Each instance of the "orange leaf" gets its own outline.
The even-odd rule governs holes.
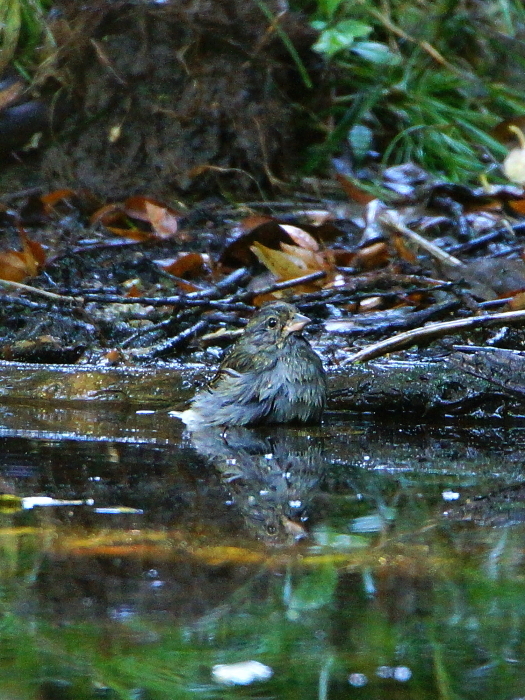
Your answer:
[[[356,255],[355,264],[362,269],[368,270],[376,268],[387,264],[390,258],[388,247],[385,242],[378,242],[360,250]]]
[[[100,222],[105,225],[116,222],[122,218],[123,210],[123,205],[120,203],[110,203],[100,208],[94,212],[90,218],[90,223],[92,224]]]
[[[132,240],[139,241],[144,241],[151,240],[153,237],[152,233],[135,228],[127,228],[129,229],[106,226],[107,230],[119,236],[128,238]]]
[[[395,249],[397,253],[401,259],[412,264],[415,264],[417,260],[417,256],[408,248],[404,239],[399,235],[393,235],[392,239]]]
[[[41,196],[40,199],[44,206],[44,210],[49,213],[57,203],[65,199],[68,199],[76,194],[73,190],[69,189],[61,189]]]
[[[193,277],[201,273],[206,263],[205,258],[206,257],[199,253],[180,253],[176,259],[176,260],[167,265],[160,265],[167,272],[177,277],[183,277],[186,275]]]
[[[525,213],[525,199],[520,199],[518,200],[510,201],[507,203],[509,207],[513,210],[513,212],[518,214],[520,215],[524,215]]]
[[[33,277],[37,275],[44,264],[46,259],[44,249],[39,243],[28,238],[24,230],[20,228],[19,233],[22,242],[23,250],[19,251],[8,250],[0,254],[0,279],[12,281],[21,282],[28,277]]]
[[[336,173],[335,177],[349,198],[356,203],[366,205],[376,197],[359,188],[350,180],[343,175],[338,173]]]
[[[24,252],[28,257],[32,257],[35,263],[37,268],[41,268],[43,267],[46,261],[46,256],[44,248],[38,241],[34,241],[29,238],[23,229],[19,229],[19,234],[23,244]],[[38,269],[37,269],[34,274],[37,275]]]
[[[0,279],[17,282],[21,282],[25,279],[30,276],[24,257],[24,254],[16,251],[8,251],[0,254]]]

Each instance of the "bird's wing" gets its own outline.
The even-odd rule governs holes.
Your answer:
[[[257,351],[252,347],[247,348],[242,345],[237,344],[225,355],[216,374],[209,383],[209,388],[214,389],[223,377],[227,376],[234,377],[244,374],[257,373],[266,370],[276,361],[265,352]]]

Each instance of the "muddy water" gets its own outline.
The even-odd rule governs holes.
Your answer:
[[[141,414],[98,408],[53,408],[28,404],[0,407],[0,659],[0,699],[63,700],[102,698],[169,700],[180,698],[439,698],[514,699],[525,697],[525,485],[523,475],[525,423],[428,425],[368,422],[331,415],[320,429],[184,433],[178,421],[161,412]]]

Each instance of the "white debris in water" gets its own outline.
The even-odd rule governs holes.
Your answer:
[[[267,680],[273,676],[273,669],[257,661],[250,660],[250,661],[241,662],[230,664],[218,664],[212,667],[212,677],[215,682],[227,685],[249,685],[254,682]]]
[[[68,500],[56,499],[51,497],[41,496],[34,496],[32,497],[25,497],[21,499],[21,504],[23,509],[31,509],[35,507],[66,506],[91,505],[95,504],[93,499],[79,500]]]
[[[399,666],[394,669],[393,674],[394,679],[400,682],[405,682],[410,679],[412,675],[412,671],[408,667],[404,666]]]
[[[367,675],[360,673],[353,673],[349,675],[348,680],[349,684],[355,687],[363,687],[367,684],[368,680]]]
[[[459,492],[452,491],[450,490],[446,490],[442,492],[442,496],[443,500],[448,501],[452,501],[457,500],[461,497]]]

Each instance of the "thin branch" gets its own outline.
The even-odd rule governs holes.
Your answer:
[[[167,355],[172,351],[181,346],[186,344],[209,327],[209,321],[205,319],[199,321],[190,327],[184,330],[177,335],[157,345],[153,348],[145,351],[138,349],[131,351],[130,354],[134,359],[143,361],[155,359]]]
[[[304,276],[281,282],[277,282],[260,289],[245,291],[231,297],[231,300],[247,300],[252,298],[255,296],[263,295],[316,281],[325,277],[327,273],[321,270],[322,271],[317,271]]]
[[[0,285],[17,289],[37,295],[42,296],[57,302],[64,303],[81,303],[83,298],[60,295],[26,285],[25,284],[13,281],[0,279]]]
[[[363,362],[406,348],[420,342],[446,336],[457,332],[475,328],[501,326],[525,322],[525,311],[520,310],[480,316],[476,316],[444,322],[434,323],[409,331],[398,334],[362,349],[349,358],[346,362]]]
[[[396,216],[392,216],[390,211],[387,211],[380,216],[382,223],[408,238],[425,250],[438,260],[445,264],[456,267],[464,267],[464,262],[446,252],[425,238],[410,229],[398,220]]]

